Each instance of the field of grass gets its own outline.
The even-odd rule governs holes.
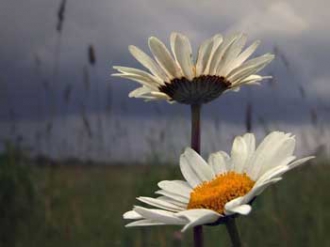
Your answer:
[[[35,166],[29,170],[32,180],[36,197],[32,210],[28,218],[18,224],[18,229],[15,238],[15,243],[7,246],[25,246],[64,247],[68,246],[95,247],[116,246],[120,247],[175,246],[192,246],[192,240],[191,231],[186,232],[183,236],[179,233],[180,228],[175,226],[170,227],[135,228],[125,229],[122,214],[138,203],[135,199],[138,195],[152,196],[158,181],[164,179],[181,179],[178,167],[174,166],[138,166],[134,165],[88,166],[62,166]],[[330,239],[327,232],[330,227],[330,199],[329,195],[330,181],[330,166],[325,163],[307,165],[286,175],[284,180],[269,189],[255,201],[252,213],[246,217],[240,217],[237,221],[245,246],[288,246],[310,247],[315,246],[330,246]],[[204,227],[206,247],[217,246],[230,246],[224,227]],[[10,227],[1,231],[11,231]]]

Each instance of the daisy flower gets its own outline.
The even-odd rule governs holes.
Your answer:
[[[124,219],[136,220],[126,225],[127,227],[161,225],[184,225],[182,231],[199,225],[219,223],[228,217],[237,214],[246,215],[250,213],[252,200],[262,193],[267,187],[281,180],[283,174],[311,159],[311,156],[297,160],[293,154],[295,147],[295,138],[290,134],[279,132],[271,132],[256,149],[254,135],[249,133],[235,138],[231,152],[231,156],[222,151],[210,155],[208,163],[197,153],[192,148],[187,148],[180,158],[180,166],[182,174],[186,181],[176,180],[170,181],[166,180],[158,183],[160,190],[156,191],[158,198],[144,197],[137,197],[138,200],[155,208],[148,208],[140,206],[135,206],[132,211],[128,211],[123,215]]]
[[[269,77],[256,74],[274,59],[274,55],[267,54],[248,60],[258,46],[260,42],[256,41],[243,51],[247,38],[245,34],[240,33],[229,35],[224,37],[220,34],[217,34],[211,38],[203,42],[199,48],[195,63],[192,58],[192,49],[189,39],[185,36],[179,33],[172,33],[170,37],[170,43],[172,54],[160,40],[155,37],[150,37],[148,43],[154,59],[135,46],[129,46],[129,51],[149,72],[133,68],[118,66],[113,67],[119,72],[112,75],[125,78],[138,82],[142,86],[130,93],[129,97],[142,98],[149,100],[158,100],[162,99],[172,102],[177,102],[187,104],[200,104],[209,102],[215,99],[224,92],[230,90],[237,91],[241,85],[248,84],[256,84],[261,80]]]

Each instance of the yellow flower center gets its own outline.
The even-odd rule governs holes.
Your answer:
[[[199,208],[210,209],[222,214],[224,213],[224,207],[226,203],[238,197],[243,196],[249,192],[252,188],[255,183],[250,177],[245,174],[240,174],[233,172],[229,172],[216,176],[213,180],[205,182],[194,188],[190,195],[190,200],[187,209]]]

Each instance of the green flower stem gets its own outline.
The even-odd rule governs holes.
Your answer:
[[[191,148],[195,150],[198,153],[200,153],[200,117],[201,105],[191,105],[191,126],[192,124],[191,131]]]
[[[201,105],[199,104],[194,104],[192,105],[191,106],[191,148],[193,149],[198,153],[200,153],[200,117]],[[203,247],[203,230],[202,226],[197,226],[193,228],[194,232],[194,247]]]
[[[242,246],[241,241],[239,235],[239,233],[236,225],[235,218],[229,218],[226,224],[227,231],[230,237],[232,243],[232,247],[240,247]]]

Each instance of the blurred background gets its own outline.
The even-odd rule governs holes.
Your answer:
[[[151,196],[159,179],[181,179],[178,169],[178,157],[190,140],[189,108],[183,105],[160,102],[146,103],[138,99],[128,99],[128,93],[137,87],[136,83],[123,79],[111,77],[114,65],[142,68],[128,52],[128,45],[136,45],[148,53],[147,38],[155,35],[168,45],[171,31],[181,32],[190,38],[195,52],[201,42],[217,33],[244,32],[249,35],[248,44],[259,38],[262,42],[255,56],[271,51],[277,58],[263,71],[263,75],[272,75],[274,79],[265,81],[259,86],[243,87],[239,93],[230,92],[203,107],[202,120],[202,154],[206,157],[211,152],[222,150],[229,151],[234,136],[250,131],[255,133],[259,140],[270,131],[275,130],[290,132],[297,136],[297,155],[317,155],[317,160],[287,176],[282,183],[269,190],[258,200],[251,216],[239,219],[239,226],[246,246],[330,246],[330,240],[326,236],[330,223],[330,200],[326,189],[329,185],[330,89],[329,52],[330,32],[328,11],[330,2],[323,0],[310,1],[298,0],[287,1],[265,0],[246,1],[186,0],[173,1],[147,0],[106,1],[76,0],[11,0],[0,3],[0,188],[0,246],[191,246],[191,234],[180,235],[178,227],[160,227],[126,230],[121,215],[135,204],[135,197],[141,195]],[[207,228],[207,246],[228,246],[228,240],[223,228]]]

